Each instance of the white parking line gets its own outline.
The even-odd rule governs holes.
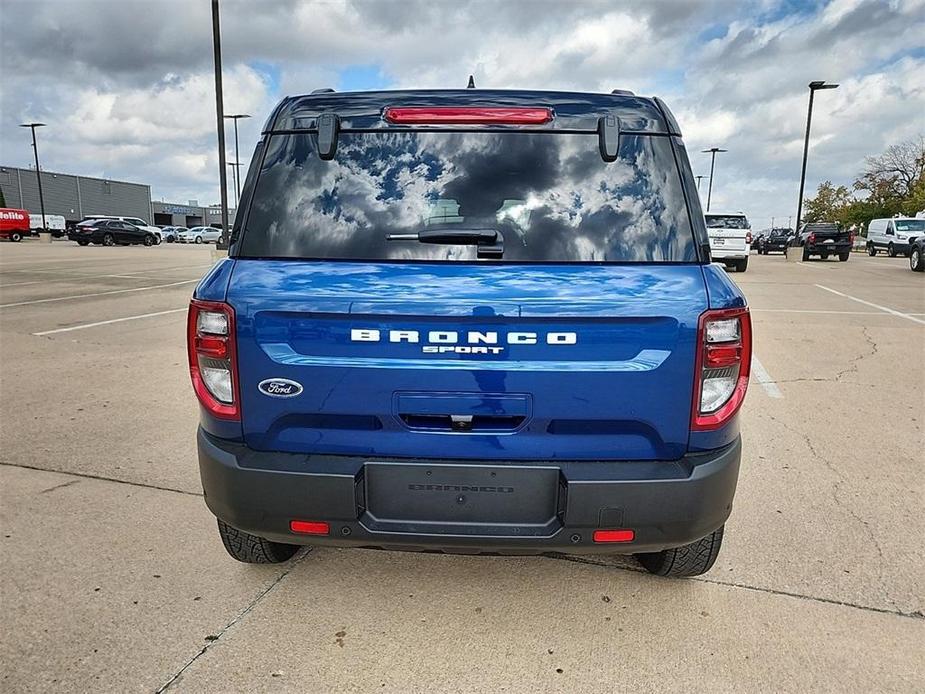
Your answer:
[[[910,314],[902,312],[867,301],[838,291],[819,284],[815,284],[816,287],[837,295],[868,306],[878,309],[883,312],[915,322],[920,324],[925,325],[925,321]]]
[[[751,313],[758,312],[795,313],[798,314],[825,314],[848,315],[879,315],[878,311],[846,311],[824,310],[783,309],[774,309],[768,308],[764,309],[754,308],[750,308]]]
[[[182,308],[162,311],[95,322],[51,330],[32,333],[35,336],[44,336],[96,327],[106,325],[128,321],[189,311],[187,306]]]
[[[151,286],[114,290],[84,294],[33,300],[0,305],[0,309],[29,305],[77,299],[106,295],[134,292],[164,288],[194,283],[199,283],[199,279],[183,281]]]
[[[752,356],[751,367],[759,384],[762,386],[769,397],[777,399],[782,399],[783,395],[778,386],[756,356]]]

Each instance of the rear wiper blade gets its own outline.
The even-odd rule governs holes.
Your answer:
[[[416,232],[388,234],[387,241],[416,241],[422,243],[459,245],[474,245],[478,247],[478,256],[499,257],[503,254],[503,246],[504,240],[500,231],[493,229],[455,228],[453,229],[427,229]]]

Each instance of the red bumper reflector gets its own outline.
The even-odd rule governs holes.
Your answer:
[[[329,523],[325,522],[291,520],[290,525],[291,531],[295,533],[317,535],[328,535],[330,530]]]
[[[519,107],[387,107],[383,115],[388,122],[399,124],[510,124],[537,125],[547,123],[553,119],[551,108]]]
[[[633,529],[614,529],[612,530],[595,530],[593,533],[593,541],[596,543],[609,543],[630,542],[634,540],[635,534]]]

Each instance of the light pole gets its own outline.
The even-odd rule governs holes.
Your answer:
[[[32,143],[34,154],[40,203],[40,207],[42,219],[42,230],[47,231],[42,184],[35,130],[38,127],[44,127],[45,123],[35,122],[20,124],[20,127],[30,128],[32,136]]]
[[[711,153],[711,171],[709,179],[708,193],[707,210],[708,212],[710,210],[712,191],[714,177],[715,157],[717,153],[727,152],[729,150],[714,147],[701,151],[704,153]]]
[[[232,115],[225,115],[224,119],[230,119],[234,121],[235,143],[235,169],[236,175],[235,179],[236,193],[236,202],[240,197],[240,170],[238,134],[238,120],[244,118],[250,118],[250,114],[236,114]]]
[[[697,187],[698,193],[700,190],[701,182],[704,177],[706,176],[700,175],[696,176],[695,177],[697,183]]]
[[[222,233],[220,241],[217,245],[218,250],[227,249],[227,242],[229,233],[228,220],[226,161],[225,153],[224,120],[222,88],[222,71],[220,33],[219,0],[211,0],[212,18],[213,50],[215,81],[216,108],[219,164]]]
[[[802,165],[799,193],[798,208],[796,219],[798,230],[801,219],[808,151],[812,113],[813,109],[814,96],[815,90],[832,89],[837,88],[839,84],[827,84],[824,80],[810,82],[808,86],[810,91],[808,108]]]

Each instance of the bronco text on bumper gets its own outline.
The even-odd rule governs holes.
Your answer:
[[[595,552],[633,554],[654,574],[681,576],[705,573],[716,559],[734,495],[741,449],[737,417],[748,385],[752,329],[745,299],[721,269],[710,264],[710,243],[678,125],[662,101],[621,92],[606,94],[469,90],[330,93],[284,99],[269,117],[245,182],[228,257],[216,265],[196,288],[188,320],[189,371],[202,409],[198,443],[202,487],[226,548],[237,560],[260,563],[286,561],[304,544],[488,553]]]

